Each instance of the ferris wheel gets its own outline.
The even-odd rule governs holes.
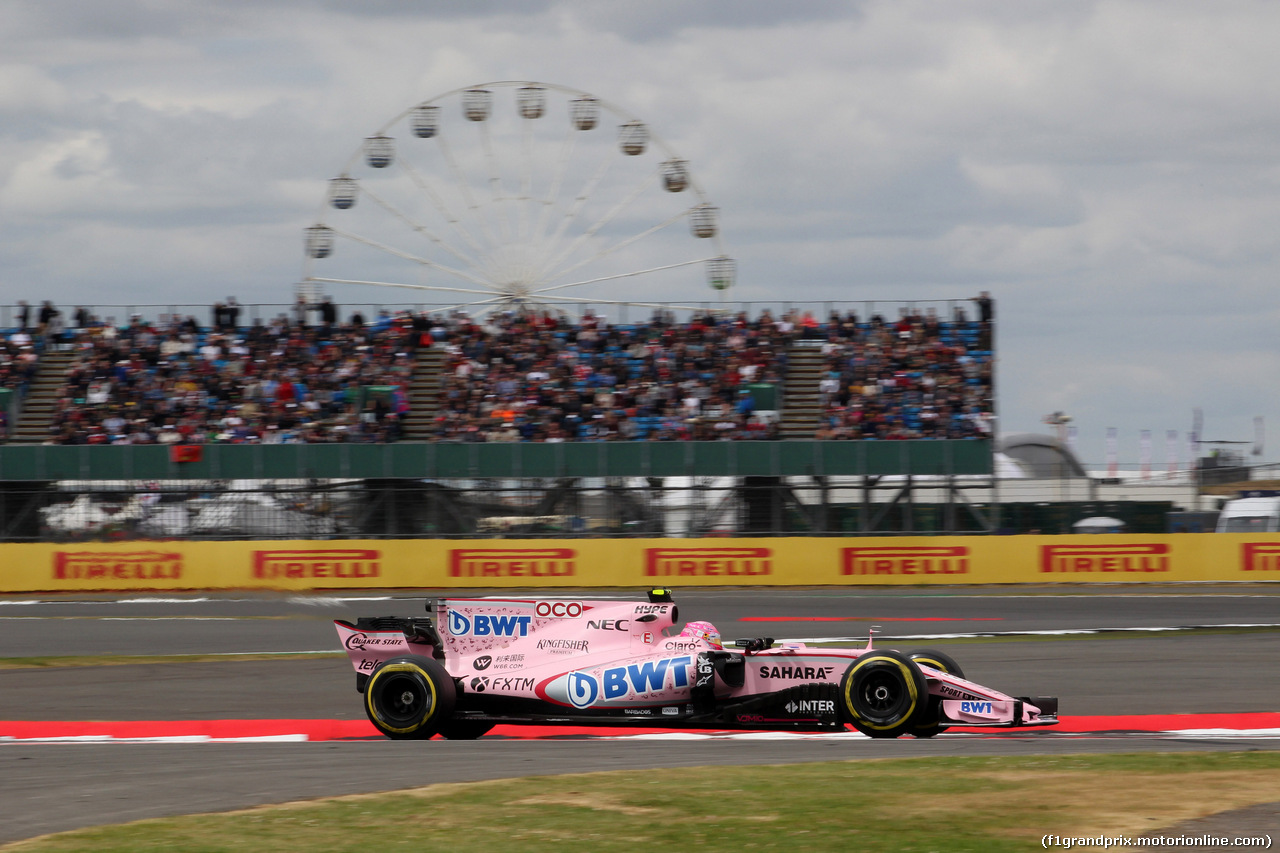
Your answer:
[[[305,229],[305,265],[297,293],[309,302],[336,287],[402,288],[419,291],[432,304],[484,313],[496,309],[617,305],[697,308],[698,292],[723,293],[735,282],[736,264],[722,249],[718,208],[710,201],[687,164],[640,119],[586,92],[544,83],[505,81],[460,88],[410,107],[367,137],[329,186],[315,223]]]

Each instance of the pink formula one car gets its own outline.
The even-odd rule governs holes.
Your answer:
[[[1057,698],[1014,697],[968,681],[951,657],[931,649],[904,653],[876,648],[825,648],[761,638],[738,640],[726,650],[709,624],[693,622],[677,635],[678,609],[667,590],[651,590],[646,601],[489,598],[438,601],[432,617],[378,617],[334,622],[353,665],[369,720],[389,738],[476,738],[498,724],[639,725],[688,728],[839,731],[849,724],[871,737],[932,736],[951,726],[1027,727],[1057,724]]]

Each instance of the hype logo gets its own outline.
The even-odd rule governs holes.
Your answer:
[[[449,632],[455,636],[465,636],[471,633],[471,624],[468,618],[457,612],[451,610],[448,615]]]
[[[594,704],[599,695],[599,685],[596,679],[589,674],[578,672],[571,672],[568,677],[568,697],[573,706],[581,709],[589,707]]]

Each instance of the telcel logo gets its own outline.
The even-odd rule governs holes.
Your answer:
[[[1100,572],[1104,573],[1127,572],[1141,573],[1170,571],[1169,545],[1153,543],[1126,545],[1042,545],[1041,573],[1055,573]]]
[[[1280,572],[1280,543],[1246,543],[1242,547],[1241,571],[1273,571]]]
[[[754,576],[771,574],[771,549],[765,548],[651,548],[646,550],[645,575],[650,576]]]
[[[544,549],[450,549],[449,573],[451,577],[554,577],[571,576],[575,574],[575,550],[566,548],[548,548]]]
[[[482,614],[477,614],[469,618],[461,613],[451,610],[448,616],[449,633],[454,636],[499,637],[527,636],[533,616]]]
[[[882,546],[878,547],[855,547],[842,549],[842,563],[841,574],[846,575],[944,575],[969,573],[969,549],[964,546],[917,547],[913,546]]]

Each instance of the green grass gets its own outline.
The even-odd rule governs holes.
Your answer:
[[[1139,834],[1211,812],[1280,800],[1280,752],[994,758],[956,758],[842,762],[766,767],[720,767],[599,773],[432,786],[408,792],[336,798],[228,813],[157,820],[71,832],[18,843],[2,849],[32,851],[260,851],[310,853],[320,850],[435,851],[608,851],[647,848],[742,853],[749,851],[1021,851],[1039,847],[1041,835]],[[428,760],[416,750],[414,761]]]

